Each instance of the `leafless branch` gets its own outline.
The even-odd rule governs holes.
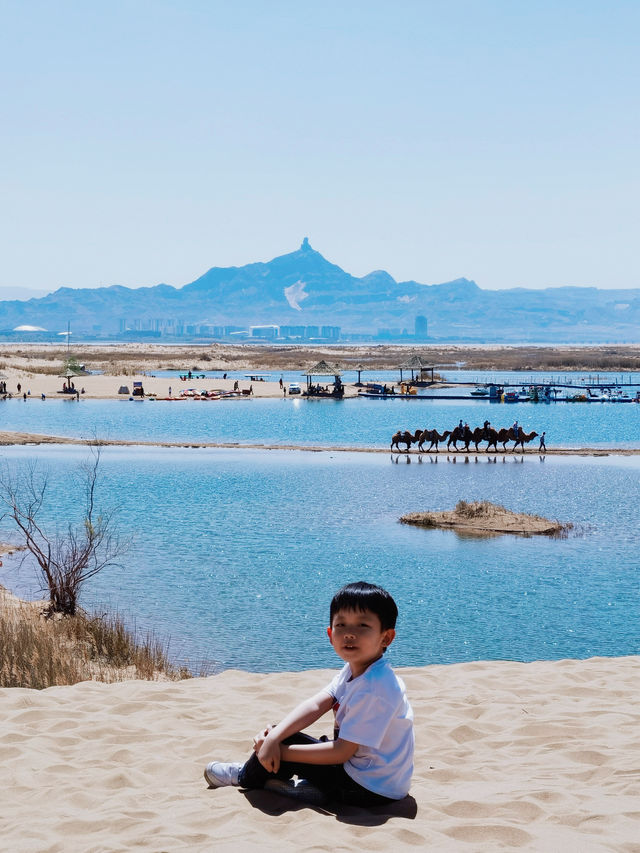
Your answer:
[[[76,525],[69,523],[63,534],[51,533],[39,522],[46,502],[49,482],[47,474],[38,474],[35,464],[29,465],[25,471],[13,476],[6,474],[0,477],[0,501],[5,507],[4,517],[8,516],[15,524],[27,549],[34,556],[50,598],[50,611],[72,615],[76,612],[79,594],[84,583],[107,567],[118,565],[118,560],[129,545],[115,533],[115,512],[111,510],[96,514],[96,497],[101,451],[98,442],[91,444],[91,458],[81,466],[80,473],[83,479],[82,521]]]

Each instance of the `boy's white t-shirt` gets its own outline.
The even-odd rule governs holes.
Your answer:
[[[413,768],[414,737],[413,728],[413,713],[406,696],[405,685],[385,660],[381,658],[368,667],[363,674],[351,680],[351,671],[348,662],[325,689],[335,700],[334,709],[339,736],[343,739],[359,745],[355,753],[344,765],[346,773],[364,788],[391,799],[401,799],[408,794]]]

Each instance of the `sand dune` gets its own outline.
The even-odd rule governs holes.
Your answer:
[[[24,689],[0,689],[0,761],[5,772],[0,797],[0,849],[15,851],[223,851],[382,851],[411,849],[487,851],[517,849],[544,851],[640,851],[640,709],[638,705],[640,658],[530,663],[490,662],[402,670],[416,714],[416,770],[410,798],[391,807],[366,812],[351,808],[334,812],[294,804],[266,791],[243,793],[237,789],[208,790],[202,778],[203,764],[212,758],[235,759],[245,756],[258,725],[278,719],[285,709],[329,680],[327,671],[261,675],[230,671],[208,678],[175,683],[132,682],[109,685],[90,682],[38,692]],[[329,718],[313,727],[318,733],[330,729]]]

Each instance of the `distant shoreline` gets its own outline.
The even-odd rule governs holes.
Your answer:
[[[16,369],[26,373],[55,372],[55,365],[61,366],[69,352],[90,369],[101,369],[113,376],[157,370],[235,371],[240,370],[303,370],[322,359],[338,365],[341,370],[356,370],[361,364],[364,371],[380,369],[396,370],[413,355],[419,355],[424,362],[437,368],[474,370],[547,371],[640,371],[640,344],[594,345],[552,345],[454,344],[426,343],[406,345],[364,343],[360,344],[305,345],[287,344],[168,344],[146,343],[93,344],[73,343],[71,348],[57,344],[12,343],[3,345],[2,371]]]
[[[280,380],[284,371],[302,375],[320,361],[325,360],[342,372],[360,372],[362,382],[373,381],[380,370],[398,372],[394,384],[399,387],[401,374],[406,381],[417,371],[406,366],[409,359],[417,355],[435,373],[457,369],[482,372],[517,371],[531,375],[537,372],[575,374],[578,380],[588,379],[595,383],[598,372],[640,373],[640,345],[581,347],[446,346],[428,345],[417,347],[378,345],[312,347],[291,345],[236,345],[214,344],[199,347],[150,344],[123,344],[117,347],[100,345],[74,345],[73,349],[58,345],[13,344],[6,346],[0,361],[0,376],[10,396],[42,401],[54,399],[76,400],[75,393],[62,393],[68,381],[81,399],[129,399],[135,383],[141,383],[146,395],[161,400],[182,400],[181,391],[231,392],[235,389],[258,398],[283,398],[288,390],[286,381],[281,387]],[[62,375],[69,355],[88,372],[74,375],[68,380]],[[356,397],[360,388],[352,382],[346,382],[345,397]],[[313,376],[313,381],[325,385],[333,383],[333,375]],[[251,374],[268,373],[265,381],[251,379]],[[155,376],[157,372],[176,371],[173,376]]]

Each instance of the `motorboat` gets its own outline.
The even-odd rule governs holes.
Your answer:
[[[480,398],[489,396],[489,388],[477,386],[474,390],[470,392],[471,396],[474,397]]]
[[[588,396],[588,402],[608,402],[610,398],[608,394],[602,391],[595,393],[591,388],[587,388]]]

